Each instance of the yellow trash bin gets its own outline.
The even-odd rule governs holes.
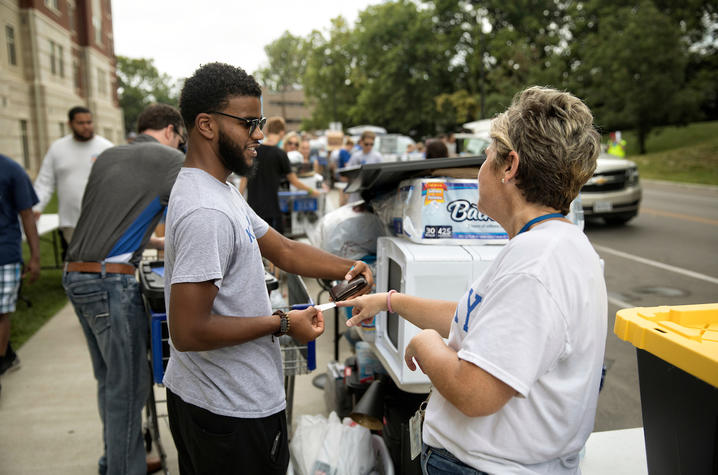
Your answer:
[[[619,310],[613,332],[620,338],[633,344],[637,350],[639,380],[648,470],[650,474],[718,474],[718,303],[711,304],[631,308]]]

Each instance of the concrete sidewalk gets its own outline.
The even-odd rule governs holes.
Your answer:
[[[84,336],[72,306],[68,304],[53,317],[28,341],[17,352],[21,361],[21,369],[2,375],[2,391],[0,400],[0,475],[48,474],[59,475],[97,475],[97,461],[102,452],[101,425],[97,409],[96,385]],[[296,376],[293,409],[294,420],[302,414],[327,414],[322,391],[313,386],[312,379],[325,370],[327,364],[333,357],[333,313],[328,311],[325,334],[317,342],[317,370],[312,374]],[[160,417],[159,422],[161,439],[168,457],[169,473],[178,474],[177,457],[166,417]],[[156,408],[160,416],[166,415],[164,388],[155,385]],[[312,298],[316,298],[319,288],[314,279],[307,279],[306,283]],[[340,347],[342,360],[351,354],[346,342],[343,338]],[[321,300],[327,301],[326,292]]]

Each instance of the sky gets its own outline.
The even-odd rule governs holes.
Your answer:
[[[115,54],[135,58],[152,58],[159,72],[168,74],[175,79],[188,77],[202,64],[217,61],[226,62],[252,73],[268,63],[263,47],[280,37],[287,30],[294,35],[303,37],[315,29],[327,33],[330,26],[330,20],[341,15],[353,25],[360,11],[373,4],[383,3],[379,0],[252,0],[112,0],[113,25]]]

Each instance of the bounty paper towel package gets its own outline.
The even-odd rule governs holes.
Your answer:
[[[414,242],[426,244],[506,244],[508,235],[499,224],[489,217],[479,212],[476,204],[478,197],[478,182],[474,179],[436,178],[417,178],[402,181],[399,186],[399,197],[402,204],[402,219],[401,234]]]

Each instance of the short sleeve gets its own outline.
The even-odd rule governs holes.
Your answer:
[[[13,197],[17,210],[21,211],[29,209],[39,202],[38,198],[33,187],[32,183],[26,173],[22,169],[18,167],[18,173],[15,174],[15,185],[13,188]]]
[[[247,215],[251,225],[253,231],[256,238],[260,238],[265,235],[269,228],[269,224],[256,214],[250,206],[245,203],[245,212]]]
[[[228,268],[235,244],[234,229],[229,217],[220,211],[206,208],[199,208],[182,217],[174,226],[173,231],[174,266],[170,284],[212,281],[220,289],[222,280]]]
[[[511,274],[494,281],[481,304],[460,346],[458,353],[459,358],[475,364],[510,386],[524,396],[529,394],[532,384],[556,364],[565,351],[567,339],[565,320],[552,296],[536,277],[526,274]],[[462,331],[460,326],[453,325],[454,331]]]
[[[287,154],[284,150],[278,149],[279,155],[279,170],[282,177],[286,176],[292,172],[291,165]]]

